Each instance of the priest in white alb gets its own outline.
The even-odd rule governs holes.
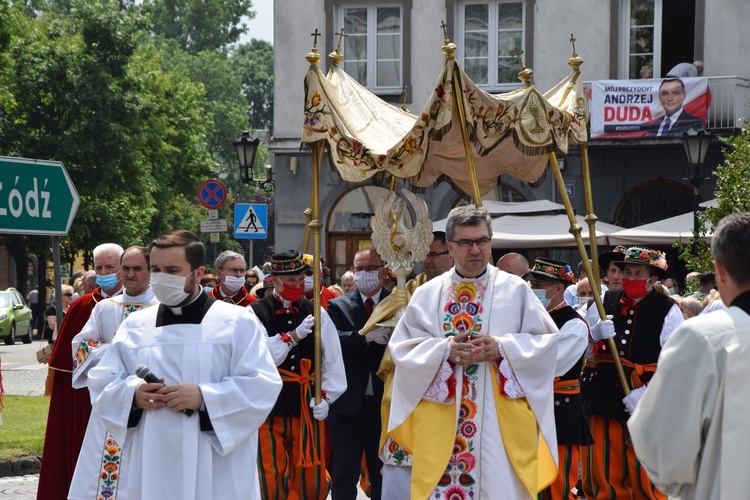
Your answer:
[[[537,493],[555,479],[557,467],[557,452],[553,407],[553,388],[557,351],[557,328],[540,302],[523,280],[489,265],[492,232],[488,212],[470,207],[460,207],[451,211],[446,226],[447,247],[456,264],[452,270],[417,288],[394,332],[389,345],[396,367],[388,434],[413,455],[411,498],[449,499],[458,498],[535,498]]]
[[[265,421],[281,389],[280,377],[266,345],[266,333],[256,316],[251,311],[209,298],[198,284],[204,272],[205,250],[198,237],[188,231],[176,230],[159,237],[150,246],[151,287],[160,305],[131,315],[124,321],[98,365],[89,371],[88,380],[94,411],[102,420],[115,441],[122,446],[122,461],[118,470],[112,454],[104,455],[103,473],[119,476],[118,500],[260,498],[256,461],[258,428]],[[136,368],[144,364],[161,382],[143,380],[136,375]]]
[[[150,277],[147,247],[134,246],[125,250],[120,259],[120,270],[124,293],[99,301],[96,305],[83,329],[74,338],[72,342],[73,365],[72,386],[76,389],[87,387],[87,373],[97,364],[109,345],[122,322],[132,313],[159,304],[149,286]],[[107,492],[118,493],[119,474],[114,475],[106,473],[105,468],[118,467],[122,460],[122,451],[117,443],[107,431],[97,414],[93,412],[90,417],[68,495],[69,500],[98,498]],[[118,457],[112,460],[103,460],[104,456]],[[108,452],[115,449],[119,450],[114,454]]]

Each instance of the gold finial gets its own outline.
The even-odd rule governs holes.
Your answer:
[[[441,27],[443,31],[444,37],[444,44],[440,50],[445,54],[447,59],[451,60],[455,58],[454,53],[457,48],[457,45],[451,42],[447,34],[447,24],[441,19]]]
[[[569,41],[572,43],[573,52],[571,58],[569,58],[568,63],[574,70],[574,71],[578,72],[580,67],[584,60],[577,54],[575,47],[575,43],[576,39],[574,37],[572,32],[571,32]]]
[[[516,58],[520,68],[518,75],[518,79],[522,81],[526,85],[530,85],[533,75],[533,71],[530,69],[525,67],[522,61],[521,57],[525,52],[519,47],[515,47],[513,51],[509,54]]]
[[[403,97],[404,95],[403,102],[401,108],[403,111],[408,112],[408,109],[406,105],[408,93],[408,86],[404,86],[403,91]]]
[[[314,37],[314,42],[312,50],[305,57],[308,62],[310,62],[311,66],[315,66],[321,60],[321,56],[318,52],[317,43],[317,39],[321,34],[317,27],[314,32],[309,35]]]
[[[335,67],[336,66],[345,59],[341,51],[341,44],[344,37],[348,37],[349,35],[345,33],[344,27],[342,27],[339,32],[335,32],[334,34],[339,37],[337,46],[335,50],[329,54],[329,57],[332,61]]]

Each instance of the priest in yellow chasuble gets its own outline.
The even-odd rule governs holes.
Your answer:
[[[450,212],[446,228],[447,247],[456,264],[452,270],[416,289],[388,344],[396,366],[388,434],[413,455],[411,489],[411,498],[424,499],[532,498],[555,479],[557,467],[556,439],[553,411],[553,384],[557,351],[557,328],[544,308],[523,280],[489,265],[492,231],[488,212],[472,207],[459,207]]]

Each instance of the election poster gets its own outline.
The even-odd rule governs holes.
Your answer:
[[[710,100],[706,77],[695,78],[670,78],[647,80],[604,80],[592,82],[591,104],[590,109],[592,138],[657,137],[679,136],[694,127],[705,128]]]

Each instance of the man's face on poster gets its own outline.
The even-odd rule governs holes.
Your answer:
[[[660,88],[659,93],[660,102],[665,112],[666,116],[671,116],[682,107],[685,96],[685,92],[680,81],[675,80],[664,83]]]

